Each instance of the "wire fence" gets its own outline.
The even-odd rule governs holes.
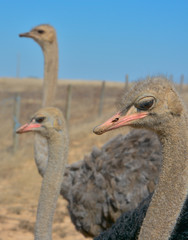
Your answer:
[[[123,90],[123,84],[119,85],[115,85],[111,86],[108,82],[102,81],[94,85],[89,83],[85,84],[64,84],[59,87],[56,98],[55,106],[59,107],[63,112],[68,123],[69,127],[76,125],[83,124],[88,121],[93,121],[93,119],[99,118],[103,115],[111,112],[114,107],[114,103],[116,99],[119,99],[119,97],[123,91],[128,91],[131,85],[131,82],[129,82],[129,77],[127,74],[125,77],[125,87]],[[0,100],[0,122],[1,126],[0,131],[1,136],[4,136],[0,149],[5,148],[15,154],[19,146],[19,135],[16,134],[16,129],[20,126],[20,122],[28,121],[30,115],[40,108],[41,104],[40,95],[41,97],[40,91],[36,92],[28,91],[17,94],[13,94],[7,97]],[[184,84],[184,76],[182,75],[180,79],[180,83],[176,86],[179,91],[182,95],[187,92],[187,85]],[[187,103],[187,94],[186,94],[185,100]],[[11,140],[12,144],[10,144],[10,138]]]

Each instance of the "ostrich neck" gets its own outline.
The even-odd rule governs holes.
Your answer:
[[[43,178],[45,172],[48,161],[48,146],[47,139],[40,135],[41,134],[35,133],[34,138],[34,152],[35,162],[37,166],[38,170],[38,171]]]
[[[43,47],[44,59],[45,63],[44,66],[44,72],[43,91],[43,97],[42,106],[51,106],[53,103],[55,95],[57,82],[58,74],[58,50],[57,41],[54,41],[54,42]]]
[[[171,126],[165,126],[168,132],[162,136],[159,136],[163,147],[163,162],[158,184],[156,190],[154,194],[145,218],[142,226],[140,234],[138,240],[165,240],[169,239],[172,232],[176,224],[176,222],[181,212],[181,210],[186,199],[188,188],[188,137],[187,122],[186,118],[182,117],[178,121],[177,119],[172,123],[171,121]]]
[[[57,201],[59,195],[66,162],[68,153],[68,140],[67,135],[58,132],[54,137],[48,140],[48,149],[49,149],[48,153],[49,155],[48,162],[42,183],[42,184],[37,212],[37,216],[35,234],[35,240],[52,240],[52,226],[53,218]]]
[[[58,50],[57,41],[54,41],[53,43],[46,45],[42,48],[44,55],[45,64],[44,67],[44,71],[43,92],[43,99],[42,106],[49,106],[53,104],[53,102],[55,95],[57,83],[58,73]],[[39,134],[35,134],[34,147],[35,157],[35,161],[39,172],[43,177],[44,175],[48,160],[48,146],[46,138],[45,138]]]

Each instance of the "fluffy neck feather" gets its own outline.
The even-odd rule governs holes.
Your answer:
[[[53,102],[55,95],[57,82],[58,74],[58,50],[57,41],[55,40],[51,43],[49,43],[42,48],[43,50],[45,63],[44,68],[44,72],[43,91],[43,99],[42,106],[50,106],[54,103]]]
[[[163,147],[163,162],[158,184],[156,190],[154,194],[145,218],[142,226],[140,234],[138,240],[165,240],[169,239],[172,232],[176,224],[176,222],[179,216],[187,195],[188,185],[188,137],[187,122],[187,118],[185,115],[180,117],[176,117],[172,122],[171,120],[170,126],[166,126],[166,133],[164,128],[164,134],[159,136]]]
[[[68,153],[68,138],[66,132],[57,132],[54,136],[47,141],[48,145],[48,161],[43,180],[42,184],[37,213],[36,227],[35,232],[35,240],[52,240],[52,226],[53,218],[57,201],[59,195],[66,162]]]
[[[43,178],[45,171],[48,161],[48,146],[47,139],[42,136],[41,135],[36,133],[34,136],[34,152],[35,162],[37,166],[38,170],[38,171]]]

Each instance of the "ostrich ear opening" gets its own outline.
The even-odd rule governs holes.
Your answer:
[[[180,115],[182,113],[183,109],[182,104],[179,99],[177,100],[175,92],[171,89],[170,89],[169,93],[167,95],[167,99],[169,108],[172,113],[176,115]]]

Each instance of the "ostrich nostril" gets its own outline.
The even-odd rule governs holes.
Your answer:
[[[120,119],[118,118],[114,118],[116,119],[112,120],[112,122],[116,122]]]

